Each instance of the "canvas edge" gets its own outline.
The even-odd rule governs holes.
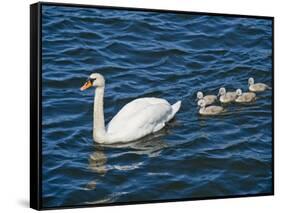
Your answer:
[[[275,195],[275,164],[274,160],[275,152],[275,121],[274,117],[275,103],[275,93],[274,89],[275,81],[274,75],[275,69],[275,50],[274,46],[275,40],[275,18],[273,17],[271,17],[272,27],[272,54],[271,58],[272,66],[272,158],[271,162],[272,170],[272,195]]]
[[[41,32],[40,25],[41,3],[36,3],[31,5],[30,6],[30,187],[30,208],[38,210],[42,209],[41,176],[41,136],[41,84]]]
[[[199,15],[220,16],[232,17],[245,18],[266,19],[271,19],[275,18],[273,16],[253,15],[238,14],[226,13],[207,12],[195,11],[178,10],[162,9],[149,8],[133,7],[119,6],[99,5],[72,3],[64,3],[41,1],[37,2],[42,5],[57,6],[75,7],[86,8],[110,9],[122,10],[152,12],[176,13],[181,14],[185,14],[187,13],[191,15]]]

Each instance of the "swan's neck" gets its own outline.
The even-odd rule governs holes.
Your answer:
[[[96,142],[103,143],[105,142],[106,133],[105,129],[104,114],[104,108],[103,104],[104,96],[104,87],[97,87],[95,91],[94,105],[93,114],[93,137]]]
[[[201,106],[203,107],[200,107],[200,112],[203,113],[205,112],[205,106]]]

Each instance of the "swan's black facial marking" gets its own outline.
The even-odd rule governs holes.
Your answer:
[[[97,78],[92,78],[88,77],[87,81],[91,82],[92,85],[93,83],[96,79]]]

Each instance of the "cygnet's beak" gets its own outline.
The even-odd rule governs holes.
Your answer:
[[[83,91],[91,87],[92,86],[92,82],[90,81],[86,81],[84,85],[80,88],[80,91]]]

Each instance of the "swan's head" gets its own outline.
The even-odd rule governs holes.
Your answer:
[[[239,96],[243,95],[242,94],[242,90],[241,89],[237,89],[236,91],[236,95]]]
[[[200,90],[198,93],[197,91],[197,99],[199,100],[203,98],[203,94]]]
[[[218,97],[219,96],[221,96],[226,94],[226,89],[223,87],[219,89]]]
[[[254,78],[250,77],[248,80],[248,84],[249,86],[254,84]]]
[[[105,86],[105,82],[104,78],[101,74],[97,73],[92,73],[88,78],[85,83],[80,89],[82,91],[83,91],[91,87],[103,87]]]
[[[197,104],[200,108],[202,108],[206,106],[206,103],[204,99],[202,99],[198,101]]]

